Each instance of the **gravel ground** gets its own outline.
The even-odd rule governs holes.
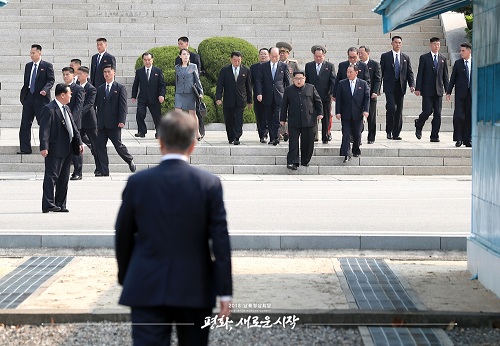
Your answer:
[[[478,346],[496,346],[500,344],[500,329],[486,328],[457,328],[446,332],[450,339],[453,341],[454,345],[461,346],[467,346],[471,345]]]
[[[0,345],[11,346],[85,346],[89,345],[110,346],[122,346],[131,344],[130,324],[124,323],[88,323],[84,324],[64,324],[49,326],[5,326],[0,328]],[[260,329],[234,328],[229,332],[219,329],[211,330],[210,335],[210,344],[220,346],[249,345],[271,346],[278,345],[310,346],[315,345],[362,345],[361,338],[357,329],[342,329],[329,327],[307,326],[297,325],[293,330],[289,328],[285,329],[281,328]],[[177,345],[175,334],[173,332],[172,345]]]

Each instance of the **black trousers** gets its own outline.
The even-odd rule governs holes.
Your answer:
[[[136,119],[138,127],[138,132],[146,134],[147,132],[147,127],[145,122],[146,114],[147,113],[146,108],[149,108],[156,130],[157,129],[161,116],[161,105],[159,101],[152,103],[143,100],[137,99],[137,104]]]
[[[353,142],[352,151],[352,155],[360,155],[361,153],[359,145],[361,138],[361,132],[363,125],[363,117],[359,118],[361,119],[353,120],[352,118],[348,119],[341,118],[342,130],[342,142],[340,150],[340,156],[351,156],[351,145],[350,140],[352,135]]]
[[[386,93],[386,133],[390,134],[394,137],[398,137],[402,129],[402,125],[403,121],[402,116],[403,103],[404,99],[404,94],[402,93],[399,80],[395,82],[395,93]]]
[[[224,105],[223,110],[224,118],[227,136],[229,142],[233,142],[235,140],[239,140],[242,134],[243,130],[242,131],[243,123],[243,113],[246,106],[238,107],[239,106],[233,107],[225,107]]]
[[[329,97],[328,99],[322,100],[322,112],[323,118],[321,119],[321,123],[322,141],[328,141],[328,136],[330,124],[331,102]],[[315,131],[313,140],[319,138],[318,134],[319,128],[318,124],[314,127]]]
[[[70,148],[68,157],[52,157],[50,154],[45,157],[45,168],[43,184],[42,206],[42,210],[46,210],[51,207],[58,206],[62,208],[66,208],[66,203],[71,161],[73,155]]]
[[[19,132],[20,150],[26,153],[32,153],[31,142],[31,130],[33,121],[36,117],[36,119],[39,124],[41,111],[44,105],[36,105],[34,101],[34,97],[29,91],[23,102],[22,114],[20,128]]]
[[[127,163],[129,164],[133,159],[132,155],[130,155],[125,145],[121,141],[121,129],[109,129],[104,128],[98,129],[97,144],[97,154],[100,166],[99,169],[102,174],[107,175],[109,174],[109,158],[107,154],[107,146],[108,138],[112,143],[119,156]]]
[[[211,317],[211,308],[192,308],[170,307],[131,307],[132,332],[133,346],[155,346],[170,345],[170,339],[172,328],[172,324],[176,323],[177,334],[180,346],[184,345],[189,346],[208,345],[208,339],[210,326],[202,328],[205,324],[205,317]]]
[[[472,101],[470,89],[468,89],[467,96],[464,98],[459,98],[455,96],[455,108],[453,118],[453,141],[462,141],[466,144],[471,144],[471,125],[472,127],[471,113]]]
[[[269,132],[269,140],[273,140],[278,138],[278,133],[280,126],[279,118],[280,116],[280,105],[277,105],[274,100],[273,100],[271,105],[265,105],[263,106],[265,118],[266,120]]]
[[[422,96],[422,111],[417,120],[415,125],[418,129],[422,129],[430,115],[433,114],[431,134],[430,137],[432,139],[439,139],[439,133],[441,122],[442,100],[442,96],[435,95],[433,96]]]
[[[97,138],[97,129],[96,128],[92,129],[80,129],[80,133],[83,143],[87,145],[90,150],[92,155],[93,155],[96,168],[97,171],[101,171],[99,170],[100,165],[97,154],[98,141]],[[73,175],[82,176],[83,162],[83,155],[74,155],[72,160],[74,168]]]
[[[289,142],[289,150],[287,156],[287,164],[296,164],[307,165],[310,161],[313,154],[314,144],[315,126],[309,127],[296,127],[288,126]],[[299,136],[300,138],[300,159],[299,156]]]
[[[253,106],[256,119],[256,122],[258,134],[260,139],[262,139],[266,136],[267,132],[267,123],[264,112],[264,108],[263,104],[255,99],[254,100]]]
[[[376,120],[376,116],[377,98],[370,98],[369,115],[367,119],[368,127],[368,135],[367,140],[370,141],[375,141],[376,133],[376,124],[377,126]]]

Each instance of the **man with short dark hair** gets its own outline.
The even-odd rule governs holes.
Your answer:
[[[367,143],[372,145],[375,141],[376,133],[377,122],[376,124],[376,116],[377,98],[380,94],[381,80],[381,71],[380,64],[376,61],[370,58],[370,51],[369,47],[365,46],[360,46],[358,50],[360,61],[366,64],[368,68],[370,80],[370,106],[369,115],[367,119],[368,126],[368,130]]]
[[[136,171],[136,166],[125,145],[121,141],[121,130],[125,125],[127,113],[127,94],[125,86],[115,81],[115,70],[113,65],[106,65],[103,70],[105,81],[97,90],[96,102],[95,106],[97,113],[98,137],[98,142],[97,155],[100,163],[99,172],[94,175],[100,177],[109,175],[109,160],[106,146],[109,138],[112,143],[119,156],[128,164],[129,168],[132,173]]]
[[[83,146],[78,129],[74,122],[69,109],[67,106],[71,99],[71,91],[69,85],[61,83],[56,85],[55,92],[55,100],[44,106],[41,112],[39,133],[40,147],[40,152],[45,160],[45,169],[43,185],[42,208],[42,213],[55,212],[66,212],[70,211],[66,207],[67,191],[70,172],[70,165],[73,154],[83,154]]]
[[[169,345],[172,325],[176,324],[179,345],[208,345],[209,328],[205,326],[206,318],[210,317],[218,296],[220,307],[219,318],[229,317],[232,296],[231,252],[221,183],[219,178],[210,173],[189,165],[189,158],[197,141],[195,135],[197,131],[195,119],[185,112],[175,110],[161,118],[159,129],[162,161],[159,165],[131,176],[123,192],[122,202],[116,221],[115,249],[118,268],[118,282],[124,287],[118,303],[131,307],[132,337],[135,345]]]
[[[25,67],[24,78],[24,83],[20,93],[20,101],[23,106],[19,133],[20,149],[17,154],[32,154],[31,141],[31,130],[33,121],[36,117],[37,123],[40,123],[40,116],[43,106],[50,102],[50,91],[55,81],[53,66],[52,64],[41,59],[42,53],[42,47],[37,44],[32,44],[30,52],[31,62],[27,63]]]
[[[230,64],[223,67],[219,73],[216,90],[216,104],[219,105],[223,104],[223,108],[224,120],[229,144],[239,145],[241,136],[243,131],[243,115],[246,104],[249,109],[252,107],[252,94],[250,70],[245,66],[241,64],[242,56],[241,52],[234,50],[231,54]]]
[[[155,138],[158,138],[158,126],[161,115],[161,104],[164,102],[166,90],[163,73],[161,69],[153,65],[154,57],[151,52],[145,52],[142,56],[144,66],[136,70],[135,76],[132,88],[132,101],[133,103],[137,102],[137,108],[136,119],[138,127],[138,131],[134,136],[144,138],[147,131],[145,120],[146,116],[146,108],[149,108],[155,127]]]
[[[415,92],[415,96],[422,96],[422,112],[415,121],[415,134],[418,140],[422,138],[422,129],[430,115],[433,114],[432,124],[432,128],[430,136],[430,142],[439,142],[439,133],[441,122],[442,99],[448,87],[448,70],[446,58],[439,53],[440,47],[440,39],[436,37],[430,38],[430,52],[420,56]]]
[[[281,106],[280,117],[282,127],[288,122],[289,140],[289,151],[287,155],[287,168],[293,170],[297,170],[299,163],[303,166],[308,167],[313,153],[315,128],[318,120],[323,117],[323,108],[321,99],[314,85],[305,82],[306,79],[304,71],[295,71],[293,74],[293,84],[285,89]],[[299,156],[299,136],[300,138],[300,159]]]
[[[456,141],[455,146],[460,148],[463,144],[467,147],[471,147],[471,129],[472,125],[471,114],[472,104],[471,89],[472,67],[471,53],[472,45],[467,42],[460,45],[460,53],[461,59],[455,61],[446,93],[446,97],[447,101],[450,101],[450,97],[454,87],[455,87],[455,110],[453,116],[453,140]]]
[[[112,65],[116,71],[116,60],[114,56],[107,52],[107,42],[106,38],[101,37],[96,40],[96,44],[98,53],[92,56],[91,60],[90,79],[93,86],[97,88],[105,82],[103,74],[104,67],[108,65]]]
[[[269,61],[269,50],[266,48],[261,48],[259,51],[259,62],[250,66],[250,70],[251,80],[253,88],[253,107],[256,119],[257,132],[258,132],[260,143],[265,143],[268,136],[267,123],[263,111],[263,107],[262,103],[257,101],[256,87],[256,83],[257,77],[260,72],[260,65],[268,61]]]
[[[74,72],[74,78],[73,83],[78,84],[80,84],[78,80],[77,72],[78,70],[81,66],[81,61],[82,60],[74,58],[76,59],[71,59],[70,62],[69,67],[73,68]]]

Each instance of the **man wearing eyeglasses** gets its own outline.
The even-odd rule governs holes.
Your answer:
[[[289,151],[287,155],[287,168],[293,170],[297,170],[300,162],[300,165],[307,167],[312,157],[314,146],[314,141],[317,119],[323,119],[323,107],[321,99],[314,85],[306,83],[305,72],[296,70],[293,74],[293,84],[285,89],[281,106],[280,119],[282,127],[288,122],[289,142]],[[300,138],[300,159],[299,156],[299,136]]]

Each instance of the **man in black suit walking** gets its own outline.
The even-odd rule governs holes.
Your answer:
[[[434,36],[430,41],[431,52],[424,54],[420,56],[415,92],[415,96],[422,96],[422,112],[415,121],[415,135],[420,140],[422,136],[422,129],[429,116],[433,113],[432,128],[430,138],[430,142],[439,142],[439,133],[441,122],[442,98],[448,87],[448,70],[446,58],[439,53],[440,45],[440,39]]]
[[[43,106],[50,102],[50,91],[55,81],[53,66],[52,64],[41,59],[42,51],[42,47],[36,43],[31,46],[30,55],[32,61],[26,64],[24,75],[24,83],[20,93],[20,101],[23,106],[19,135],[20,149],[17,154],[32,154],[31,141],[31,129],[33,121],[36,117],[37,123],[40,123],[40,116]]]
[[[216,90],[216,104],[219,105],[223,104],[223,110],[227,136],[229,144],[239,145],[241,136],[243,131],[243,114],[246,104],[250,110],[252,103],[252,96],[250,71],[246,66],[241,65],[242,55],[238,50],[231,53],[231,64],[223,67],[219,74]]]
[[[99,172],[94,176],[109,176],[109,160],[106,146],[109,138],[113,144],[118,154],[128,165],[131,172],[136,172],[136,166],[131,155],[130,155],[126,147],[121,141],[121,130],[125,125],[127,113],[127,98],[125,86],[119,83],[114,80],[115,74],[114,66],[110,65],[104,67],[104,72],[105,83],[97,88],[96,103],[98,134],[98,140],[97,155],[100,163]]]
[[[359,70],[357,65],[347,67],[347,79],[341,80],[337,88],[336,101],[336,118],[342,121],[342,142],[339,155],[344,156],[344,163],[350,161],[351,157],[351,151],[350,138],[353,137],[353,144],[352,153],[354,157],[358,157],[361,153],[359,146],[363,121],[363,117],[367,118],[369,114],[370,88],[367,82],[356,77]]]
[[[331,118],[331,103],[333,99],[333,90],[336,77],[335,68],[333,64],[325,60],[325,55],[327,51],[325,47],[320,45],[315,45],[310,49],[314,56],[314,60],[305,64],[305,76],[307,83],[313,84],[322,101],[322,115],[321,119],[322,127],[322,140],[323,144],[327,144],[331,137],[329,130]],[[314,137],[318,138],[318,125],[316,121],[314,128],[315,133]]]
[[[391,44],[394,49],[382,54],[380,61],[384,91],[386,99],[386,129],[387,139],[401,140],[400,133],[402,129],[402,113],[404,97],[407,83],[412,93],[415,90],[414,77],[409,56],[401,52],[402,40],[401,36],[393,36]]]
[[[97,38],[96,42],[98,53],[92,56],[91,61],[90,80],[91,84],[97,88],[105,82],[103,74],[104,67],[108,65],[112,65],[116,71],[116,60],[114,56],[107,52],[107,42],[106,38]]]
[[[358,49],[355,47],[350,47],[347,52],[348,56],[348,60],[339,63],[338,68],[338,72],[336,76],[335,84],[333,92],[335,96],[336,94],[337,86],[340,81],[347,78],[347,68],[354,65],[358,66],[358,73],[357,78],[364,80],[370,85],[370,77],[368,67],[367,65],[360,62],[359,60]]]
[[[455,86],[455,109],[453,117],[453,139],[457,148],[463,145],[467,147],[471,147],[471,128],[472,124],[471,115],[472,102],[471,91],[471,79],[472,75],[471,54],[472,47],[471,44],[466,42],[461,44],[460,53],[461,59],[455,61],[446,93],[446,97],[447,101],[450,101],[451,93]]]
[[[284,91],[291,83],[290,75],[288,66],[279,60],[279,52],[278,48],[274,47],[270,49],[270,61],[260,65],[260,72],[257,77],[256,84],[257,101],[263,103],[263,108],[269,131],[270,140],[268,144],[279,145],[278,131],[280,124],[280,119],[279,114]]]
[[[231,254],[221,182],[218,178],[210,173],[189,165],[189,157],[195,146],[196,123],[194,118],[181,111],[173,111],[160,120],[160,149],[163,156],[159,166],[131,175],[123,192],[123,199],[116,222],[115,248],[118,267],[118,281],[123,287],[119,303],[131,307],[132,334],[134,345],[169,345],[172,323],[176,323],[179,345],[207,345],[210,328],[204,327],[206,318],[210,317],[218,295],[220,303],[219,317],[229,317],[232,295]]]
[[[155,138],[158,138],[158,133],[157,129],[161,115],[161,105],[164,101],[166,90],[163,73],[161,69],[153,65],[154,57],[152,53],[146,51],[142,56],[144,66],[136,70],[135,77],[132,88],[132,101],[134,104],[137,100],[137,108],[136,119],[138,126],[138,133],[135,134],[135,137],[144,137],[147,132],[147,128],[145,123],[146,111],[146,107],[148,107],[151,113],[155,127]]]
[[[368,68],[370,79],[370,106],[369,115],[367,119],[368,127],[368,135],[367,140],[368,144],[372,144],[375,142],[376,132],[376,114],[377,98],[380,94],[381,80],[381,71],[380,64],[374,60],[369,57],[370,53],[369,47],[365,46],[360,46],[358,50],[360,61],[366,64]]]
[[[93,85],[88,82],[89,69],[85,66],[81,66],[78,70],[78,79],[80,84],[84,90],[84,94],[85,96],[82,110],[81,125],[80,133],[83,141],[89,148],[94,158],[95,166],[94,174],[100,172],[100,165],[97,154],[98,149],[97,138],[97,121],[95,109],[95,102],[97,90]]]
[[[65,84],[57,84],[55,90],[55,100],[44,106],[41,113],[39,133],[40,147],[40,153],[45,159],[45,169],[43,185],[42,208],[42,213],[55,212],[67,212],[66,203],[71,159],[74,154],[83,154],[83,146],[78,129],[73,120],[69,109],[66,105],[70,102],[71,96],[71,91],[69,86]]]
[[[293,84],[285,89],[281,106],[280,118],[282,127],[288,122],[289,140],[289,151],[287,155],[287,168],[293,170],[297,170],[299,163],[303,166],[308,166],[313,153],[314,145],[314,137],[317,121],[324,117],[321,99],[314,85],[305,82],[306,79],[304,71],[294,71],[293,76]],[[300,159],[299,156],[299,136],[300,138]]]
[[[250,66],[250,71],[251,79],[253,90],[253,107],[256,119],[256,123],[258,135],[259,135],[260,143],[265,143],[268,136],[267,123],[263,111],[263,107],[262,103],[257,101],[256,87],[256,83],[257,77],[260,72],[260,65],[268,61],[269,61],[269,50],[266,48],[261,48],[259,51],[259,62]]]

